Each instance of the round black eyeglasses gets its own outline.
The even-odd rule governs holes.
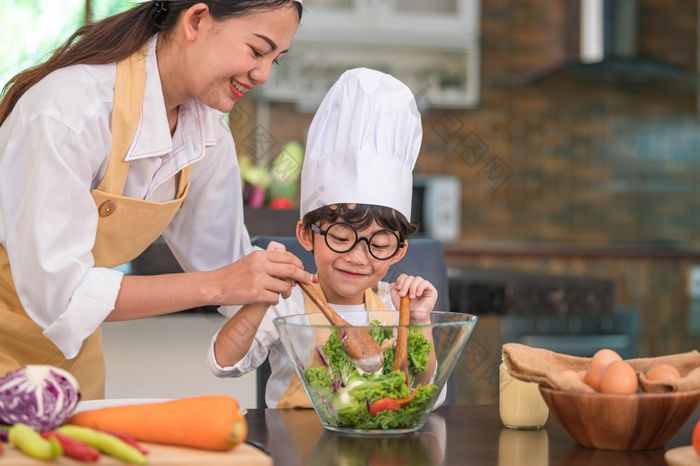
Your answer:
[[[368,237],[360,236],[354,227],[346,223],[339,222],[331,224],[325,230],[315,225],[311,225],[311,230],[325,237],[326,244],[333,252],[340,253],[346,253],[352,250],[359,242],[364,241],[371,256],[378,260],[387,260],[396,255],[400,248],[404,246],[404,241],[399,239],[398,235],[392,231],[384,229],[375,232]]]

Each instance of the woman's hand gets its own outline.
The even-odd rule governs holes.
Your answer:
[[[286,251],[286,250],[285,246],[281,243],[274,241],[270,241],[266,249],[268,251]]]
[[[271,243],[267,251],[256,251],[231,264],[209,272],[197,272],[144,276],[124,276],[114,309],[107,320],[118,321],[158,315],[208,305],[235,305],[260,304],[257,316],[262,317],[267,306],[277,304],[281,295],[285,298],[289,297],[293,285],[297,282],[311,283],[316,281],[314,276],[303,270],[303,265],[300,259],[284,250],[284,246],[278,243]]]
[[[212,272],[215,277],[214,282],[217,304],[226,305],[257,303],[271,305],[278,304],[280,295],[284,298],[288,298],[292,288],[296,282],[311,283],[315,281],[314,276],[304,270],[301,260],[286,250],[282,244],[275,242],[270,242],[266,251],[256,251],[231,264]]]
[[[411,300],[411,323],[426,323],[430,322],[430,315],[435,305],[438,295],[436,288],[430,282],[423,278],[418,276],[410,276],[402,273],[391,286],[392,302],[397,310],[400,305],[400,301],[401,297],[408,296]]]
[[[269,307],[268,303],[246,304],[227,322],[219,332],[215,340],[214,349],[215,360],[220,367],[233,366],[243,359],[250,349],[252,342]],[[266,248],[266,252],[272,251],[285,252],[286,248],[280,243],[271,241]],[[286,282],[291,288],[294,282],[287,278]]]

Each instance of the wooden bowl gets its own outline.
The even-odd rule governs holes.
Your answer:
[[[580,445],[591,448],[611,450],[641,450],[663,448],[692,414],[700,399],[700,390],[668,393],[642,393],[627,395],[577,393],[550,389],[540,385],[540,391],[550,410],[561,424]]]

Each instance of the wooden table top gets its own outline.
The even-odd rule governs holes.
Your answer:
[[[538,466],[556,465],[567,466],[586,465],[627,466],[665,465],[664,450],[625,452],[594,450],[578,446],[553,417],[549,419],[544,429],[536,431],[514,431],[501,427],[497,405],[444,406],[432,413],[424,429],[418,433],[401,436],[355,437],[325,431],[313,410],[275,410],[250,409],[246,416],[250,428],[249,439],[264,444],[277,466],[310,465],[314,466],[339,465],[350,466],[461,465]],[[690,444],[692,429],[700,417],[700,409],[696,409],[694,414],[667,446],[671,448]]]

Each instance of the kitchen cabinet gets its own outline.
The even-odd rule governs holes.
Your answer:
[[[258,89],[259,98],[270,101],[294,102],[304,111],[314,111],[327,91],[344,70],[357,67],[367,67],[390,73],[408,85],[415,94],[419,107],[468,108],[477,105],[479,93],[479,0],[440,0],[429,2],[414,0],[307,0],[301,25],[289,54],[275,70],[268,84]]]
[[[256,406],[256,375],[254,371],[239,378],[218,378],[210,371],[206,358],[212,336],[226,323],[226,318],[213,309],[207,312],[172,314],[136,320],[106,322],[103,326],[103,343],[106,366],[106,399],[140,398],[176,398],[219,393],[234,396],[245,409]]]

